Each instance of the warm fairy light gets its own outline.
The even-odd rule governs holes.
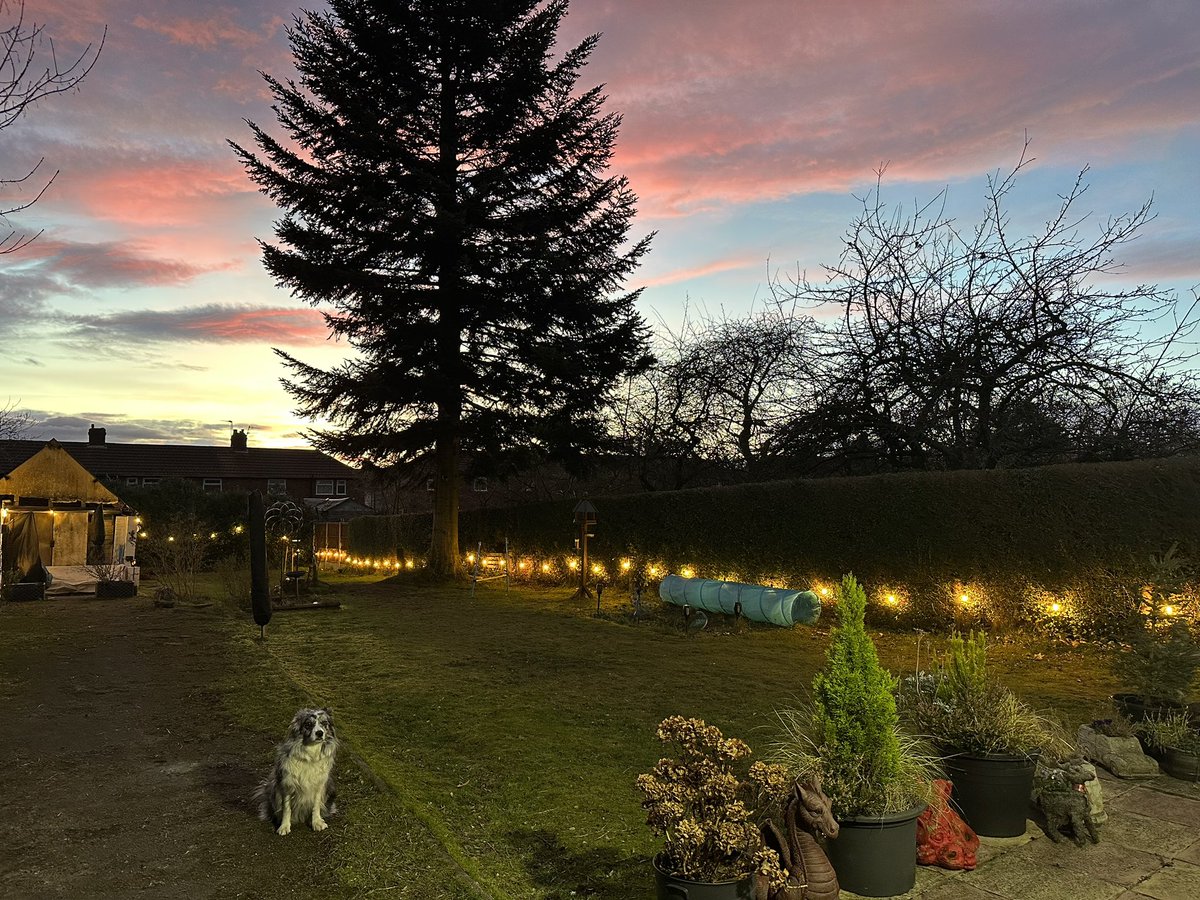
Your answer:
[[[1172,605],[1168,604],[1163,606],[1162,611],[1164,615],[1169,616],[1173,616],[1176,612],[1176,608]]]
[[[820,595],[827,598],[830,594],[830,589],[827,587],[820,587],[819,590]]]
[[[414,568],[414,560],[409,559],[405,561],[405,568],[410,570]]]
[[[959,595],[959,600],[963,605],[969,604],[970,598],[967,593],[963,593]]]
[[[211,540],[215,540],[219,537],[218,536],[217,532],[213,531],[215,532],[211,532],[209,536]]]
[[[632,564],[631,560],[627,559],[622,559],[620,565],[622,571],[627,571],[631,568]]]
[[[886,597],[886,602],[890,605],[896,605],[898,601],[894,594],[888,594]]]
[[[655,565],[651,565],[648,570],[649,576],[658,576],[660,573],[659,567]]]
[[[549,573],[551,570],[551,564],[548,562],[544,562],[541,566],[541,571],[544,573]]]
[[[474,553],[468,553],[466,557],[468,563],[474,563],[476,558]]]
[[[680,571],[681,576],[685,578],[695,578],[695,572],[693,568],[689,566],[683,566]]]
[[[1062,607],[1061,603],[1057,602],[1052,602],[1050,605],[1050,611],[1057,614],[1062,611]]]
[[[574,559],[570,559],[568,562],[568,567],[573,571],[579,569],[579,564],[578,560]]]
[[[595,575],[599,575],[603,574],[604,570],[603,566],[599,564],[593,564],[591,567],[591,572]]]
[[[138,533],[139,540],[140,539],[144,539],[149,537],[149,535],[147,531],[142,531]]]
[[[530,566],[530,562],[527,560],[521,560],[518,565],[522,571],[527,570]]]
[[[233,528],[233,532],[238,535],[242,534],[244,530],[244,526],[238,524]]]

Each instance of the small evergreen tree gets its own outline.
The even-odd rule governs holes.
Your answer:
[[[875,647],[865,628],[866,594],[851,573],[843,577],[838,596],[838,624],[833,630],[824,666],[813,678],[815,739],[820,747],[826,792],[836,800],[842,798],[840,805],[852,804],[858,808],[834,810],[842,815],[884,812],[894,785],[902,776],[902,756],[898,732],[899,719],[895,699],[896,679],[880,664]]]
[[[450,575],[459,567],[458,514],[462,452],[493,459],[516,450],[568,455],[599,443],[604,433],[603,411],[618,380],[645,365],[648,331],[623,283],[648,248],[649,238],[625,244],[636,202],[625,178],[607,174],[620,119],[601,110],[606,99],[598,87],[576,93],[576,81],[599,36],[590,37],[555,60],[553,50],[568,0],[328,0],[328,11],[303,12],[289,31],[299,82],[266,77],[289,146],[249,123],[262,156],[232,144],[252,180],[285,211],[275,230],[278,244],[263,244],[263,262],[278,284],[322,310],[333,335],[347,341],[354,355],[327,371],[281,353],[293,376],[286,384],[301,414],[333,425],[313,435],[316,446],[329,452],[382,467],[431,455],[436,470],[430,571]]]

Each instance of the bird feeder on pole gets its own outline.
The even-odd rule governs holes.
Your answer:
[[[579,571],[579,585],[572,599],[591,599],[593,595],[588,587],[589,563],[588,540],[595,536],[594,531],[597,520],[597,510],[591,502],[585,499],[579,502],[574,509],[574,520],[579,533],[576,539],[576,549],[580,551],[581,557]]]

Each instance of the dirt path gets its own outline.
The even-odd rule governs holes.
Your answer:
[[[328,865],[339,840],[337,823],[321,835],[302,829],[283,840],[255,818],[248,795],[269,764],[275,735],[257,734],[230,722],[211,686],[231,659],[223,643],[219,609],[158,609],[143,599],[127,601],[60,600],[0,607],[0,898],[172,898],[347,897]]]

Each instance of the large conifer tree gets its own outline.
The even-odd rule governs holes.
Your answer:
[[[604,111],[601,88],[576,92],[578,76],[599,36],[592,36],[556,59],[552,51],[568,0],[329,0],[329,12],[303,12],[289,30],[299,81],[265,77],[275,97],[274,111],[290,140],[280,142],[250,121],[259,154],[232,144],[253,181],[282,208],[274,243],[262,243],[264,264],[279,284],[323,311],[331,331],[356,351],[352,358],[326,371],[279,351],[292,375],[285,383],[303,416],[324,418],[334,426],[313,435],[317,447],[380,466],[433,454],[437,471],[431,569],[449,575],[458,564],[459,459],[463,448],[491,453],[515,446],[552,450],[590,445],[602,435],[601,410],[615,382],[640,364],[645,352],[647,329],[622,285],[648,247],[649,239],[626,243],[636,200],[625,179],[606,174],[620,118]]]

